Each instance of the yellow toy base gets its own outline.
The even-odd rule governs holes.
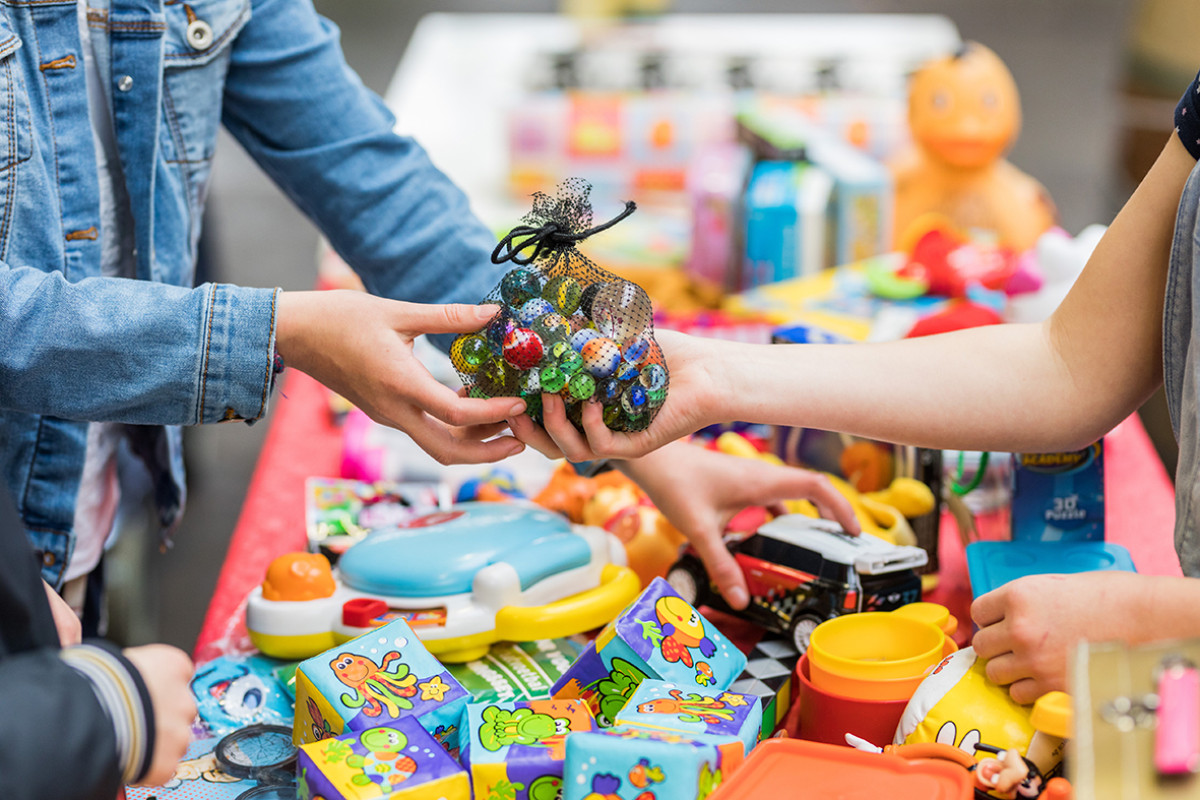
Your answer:
[[[497,612],[494,630],[467,636],[423,639],[426,648],[444,663],[460,663],[482,657],[493,643],[500,641],[532,641],[540,639],[562,637],[601,627],[616,617],[641,591],[641,583],[631,568],[609,564],[602,570],[600,584],[594,588],[549,604],[531,607],[506,607]]]
[[[248,631],[251,641],[260,652],[282,660],[301,660],[334,647],[337,643],[332,632],[295,635],[275,635]]]

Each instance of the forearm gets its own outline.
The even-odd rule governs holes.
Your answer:
[[[710,418],[817,428],[930,447],[985,450],[1058,449],[1086,439],[1092,431],[1080,432],[1080,417],[1064,396],[1069,383],[1055,362],[1042,327],[1010,325],[974,329],[945,335],[882,344],[715,347],[716,402]],[[1045,410],[1035,418],[1028,413],[1031,406]]]
[[[692,451],[689,444],[683,440],[676,440],[636,459],[620,460],[613,459],[612,465],[628,477],[643,486],[654,485],[661,479],[670,480],[671,465],[679,459],[688,457]]]
[[[1139,579],[1143,582],[1142,590],[1136,595],[1126,614],[1126,641],[1133,644],[1172,639],[1186,639],[1200,637],[1200,579],[1185,577],[1139,575]]]
[[[274,291],[210,284],[190,289],[146,281],[95,277],[75,283],[66,281],[61,273],[0,266],[0,371],[0,408],[80,420],[173,425],[220,421],[226,417],[253,419],[265,413],[273,340]]]
[[[773,346],[751,347],[717,343],[708,346],[711,362],[706,365],[715,394],[701,414],[708,421],[735,419],[821,428],[938,448],[1020,450],[1075,449],[1093,441],[1138,407],[1161,382],[1163,299],[1176,211],[1182,189],[1195,162],[1173,137],[1152,170],[1110,227],[1072,291],[1050,320],[1041,325],[999,325],[885,344]]]

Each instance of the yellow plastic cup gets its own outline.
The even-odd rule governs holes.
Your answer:
[[[953,636],[957,629],[958,623],[956,618],[950,614],[948,609],[942,605],[934,603],[921,601],[908,604],[895,609],[891,613],[901,616],[905,616],[932,624],[939,628],[946,636]]]
[[[896,700],[911,697],[929,669],[944,656],[946,637],[937,626],[920,620],[887,612],[866,612],[836,617],[821,624],[813,631],[808,651],[811,679],[821,689],[848,697],[877,700]]]
[[[939,604],[922,601],[908,604],[889,612],[899,616],[904,616],[930,623],[939,628],[945,636],[945,640],[943,648],[943,657],[957,651],[958,647],[953,638],[958,626],[957,618],[950,614],[948,609],[944,606]]]

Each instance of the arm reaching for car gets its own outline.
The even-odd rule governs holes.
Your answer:
[[[805,499],[812,501],[824,517],[835,520],[850,534],[860,533],[860,527],[849,501],[820,473],[732,456],[679,441],[670,444],[640,459],[618,464],[619,468],[638,483],[668,520],[688,538],[726,602],[734,609],[743,609],[749,600],[745,578],[724,543],[723,534],[732,517],[747,506],[764,506],[775,515],[785,513],[784,500]]]

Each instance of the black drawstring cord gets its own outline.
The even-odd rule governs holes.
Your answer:
[[[616,224],[634,212],[636,205],[633,201],[627,201],[624,210],[614,218],[598,226],[576,233],[560,232],[558,223],[549,222],[539,228],[528,226],[517,226],[499,241],[491,256],[492,262],[498,264],[508,261],[520,266],[528,265],[539,258],[543,251],[571,245]],[[533,246],[533,253],[526,257],[521,256],[519,252]],[[527,237],[519,242],[515,240],[520,236]]]

